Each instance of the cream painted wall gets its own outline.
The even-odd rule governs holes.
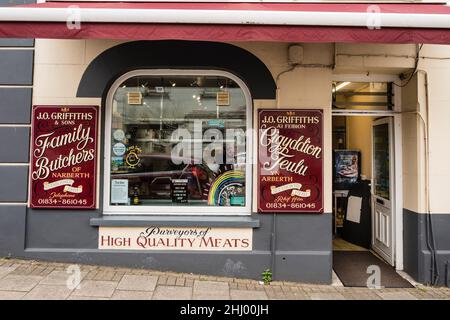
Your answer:
[[[332,212],[332,169],[331,165],[332,161],[331,144],[331,78],[332,72],[331,68],[324,67],[320,68],[299,68],[283,74],[278,78],[277,87],[279,88],[277,101],[265,100],[254,100],[254,127],[257,127],[256,117],[258,108],[285,108],[324,109],[324,115],[324,212]],[[251,52],[264,62],[271,72],[275,80],[280,73],[290,68],[287,61],[287,44],[271,43],[232,43]],[[329,44],[304,44],[304,64],[315,64],[327,66],[333,64],[333,45]],[[257,191],[255,188],[253,197],[254,209],[256,212],[256,201]],[[256,171],[254,171],[254,186],[256,186]],[[254,143],[254,153],[256,156],[256,146]],[[256,139],[256,132],[253,137]]]
[[[419,111],[426,120],[426,105],[428,96],[429,114],[429,136],[430,156],[429,160],[430,174],[429,180],[430,206],[431,213],[450,213],[450,189],[449,185],[450,175],[449,159],[450,153],[450,46],[438,45],[424,45],[420,53],[418,69],[422,70],[417,77],[413,79],[407,87],[402,89],[402,133],[403,163],[402,173],[403,177],[403,207],[416,212],[423,213],[427,211],[425,168],[425,131],[423,123],[415,112]],[[336,47],[336,73],[398,74],[414,67],[416,51],[416,45],[339,44]]]
[[[429,139],[430,155],[429,159],[430,177],[430,211],[433,213],[450,213],[450,188],[449,184],[450,180],[450,46],[429,45],[425,45],[422,49],[421,55],[429,57],[426,59],[421,59],[419,64],[418,69],[425,71],[427,76],[423,73],[420,74],[423,79],[424,85],[421,86],[421,90],[426,94],[425,82],[427,81],[429,110]],[[423,99],[422,107],[426,106],[426,99]]]
[[[365,176],[365,179],[371,179],[372,173],[371,174],[372,166],[372,149],[371,140],[372,126],[372,122],[374,118],[370,117],[355,116],[347,117],[347,134],[348,148],[361,151],[361,172],[362,176]]]
[[[37,39],[36,44],[36,51],[33,100],[33,104],[82,104],[91,103],[100,104],[100,99],[81,99],[75,97],[78,84],[84,71],[90,62],[99,54],[109,48],[122,42],[114,41],[90,40],[51,40]],[[331,68],[315,68],[311,69],[299,68],[280,77],[278,85],[280,89],[278,105],[284,108],[317,108],[324,109],[324,132],[326,133],[324,141],[324,212],[331,212],[331,101]],[[265,63],[275,78],[281,72],[289,68],[287,61],[287,44],[273,43],[232,43],[253,53]],[[304,63],[331,65],[333,61],[333,44],[306,44],[304,48]],[[277,100],[254,100],[255,112],[259,108],[277,107]],[[256,209],[256,188],[254,188],[253,196],[254,210]],[[256,187],[256,173],[254,173],[254,184]]]
[[[402,172],[403,174],[404,196],[404,208],[408,209],[414,212],[425,212],[426,208],[425,203],[425,179],[424,152],[425,148],[424,139],[424,124],[419,116],[418,111],[425,111],[424,100],[424,92],[422,82],[422,77],[417,75],[412,78],[409,84],[402,89],[402,130],[403,164]]]
[[[278,101],[270,100],[254,100],[255,109],[272,107],[295,108],[324,108],[324,130],[325,134],[324,149],[324,196],[325,212],[331,212],[331,179],[332,175],[331,156],[331,85],[333,74],[355,74],[359,75],[384,74],[398,74],[414,67],[416,45],[344,44],[304,44],[304,63],[330,65],[335,63],[336,68],[299,68],[281,76],[278,82]],[[100,99],[81,99],[75,97],[78,84],[87,65],[101,52],[122,42],[103,40],[54,40],[36,39],[33,104],[100,104]],[[431,207],[433,212],[442,213],[450,213],[450,200],[448,183],[450,177],[449,157],[450,153],[450,60],[437,60],[450,56],[450,46],[438,46],[426,45],[420,53],[428,59],[420,59],[419,68],[425,70],[428,75],[430,118],[430,174]],[[417,212],[423,212],[425,201],[423,197],[425,190],[423,174],[424,152],[420,124],[416,114],[406,114],[401,117],[404,123],[403,130],[403,171],[404,207]],[[232,43],[253,53],[265,63],[275,78],[281,72],[288,69],[287,58],[287,43],[247,43]],[[417,89],[419,93],[418,99],[423,110],[425,103],[425,86],[420,84]],[[404,103],[404,109],[409,110],[415,107],[414,103]]]

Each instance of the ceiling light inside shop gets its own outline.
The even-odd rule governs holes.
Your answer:
[[[342,82],[336,86],[333,91],[334,92],[336,92],[345,87],[349,85],[352,82]]]

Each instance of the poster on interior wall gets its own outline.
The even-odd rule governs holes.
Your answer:
[[[96,209],[96,174],[97,158],[98,106],[33,106],[32,121],[30,179],[30,208]]]
[[[258,212],[283,213],[323,213],[323,110],[287,109],[265,109],[258,112],[258,184]]]

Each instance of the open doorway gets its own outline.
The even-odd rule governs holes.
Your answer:
[[[366,287],[371,285],[389,287],[407,287],[412,286],[396,272],[396,204],[398,194],[396,186],[395,146],[394,127],[395,118],[394,107],[394,91],[391,82],[355,82],[335,81],[333,87],[332,146],[333,152],[333,270],[344,286]]]

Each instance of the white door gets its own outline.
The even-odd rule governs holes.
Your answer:
[[[394,190],[394,172],[393,133],[392,116],[373,121],[372,130],[372,249],[390,264],[394,266],[394,251],[395,245],[393,212],[395,207]]]

